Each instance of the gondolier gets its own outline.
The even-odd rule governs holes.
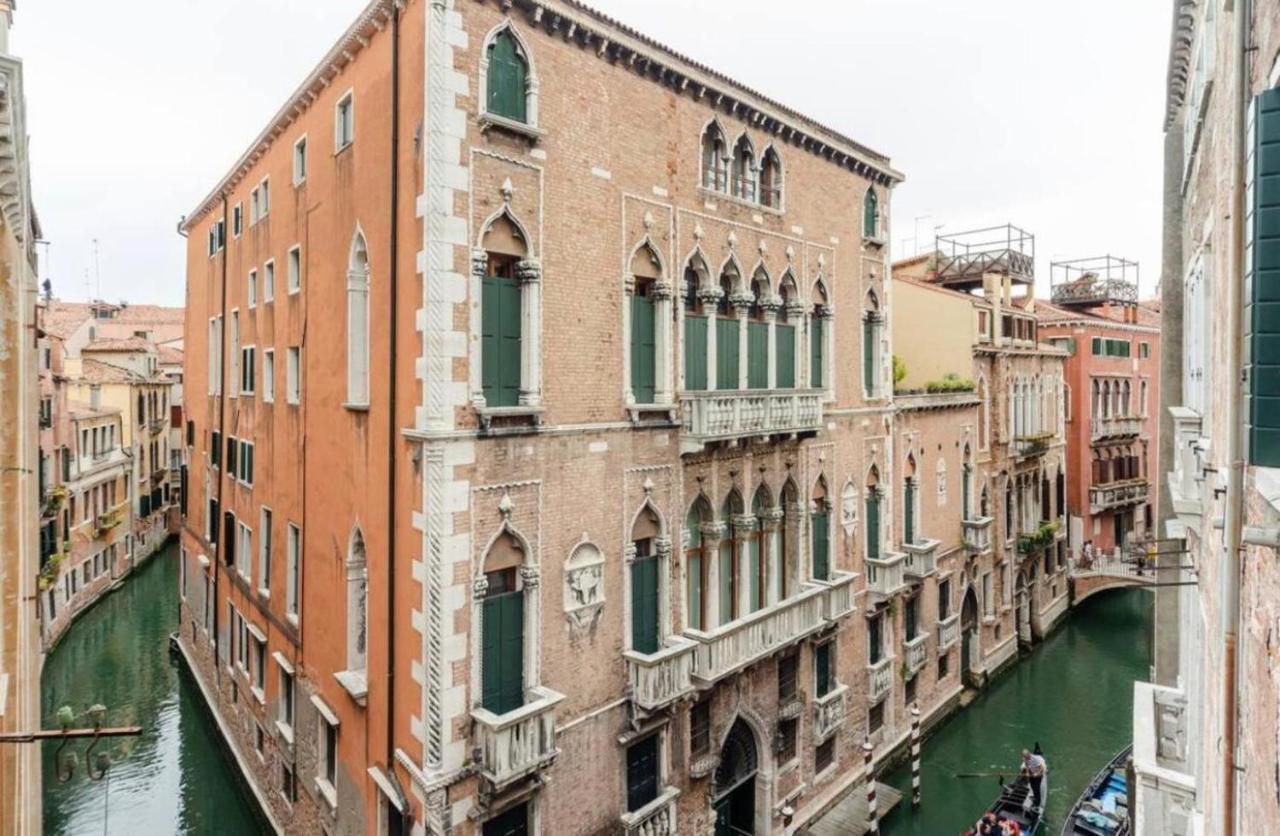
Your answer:
[[[1040,809],[1043,805],[1042,795],[1044,778],[1047,767],[1047,763],[1042,755],[1023,749],[1022,751],[1023,771],[1029,780],[1029,784],[1033,797],[1033,806]]]

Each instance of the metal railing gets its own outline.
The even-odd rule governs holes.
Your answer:
[[[1034,235],[1011,224],[936,236],[935,247],[938,254],[937,277],[945,284],[977,284],[986,273],[1003,274],[1020,281],[1034,281],[1035,243]]]

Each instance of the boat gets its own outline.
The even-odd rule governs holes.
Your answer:
[[[1094,778],[1067,816],[1062,831],[1062,836],[1128,836],[1130,829],[1126,767],[1132,753],[1132,744],[1117,754]]]
[[[1043,824],[1045,803],[1047,799],[1049,790],[1048,767],[1042,780],[1040,804],[1034,805],[1029,777],[1020,773],[1009,783],[1005,784],[1001,778],[1001,794],[987,812],[994,814],[997,819],[1006,819],[1016,822],[1019,826],[1022,836],[1032,836],[1040,831]],[[1033,750],[1036,755],[1044,755],[1038,741]]]

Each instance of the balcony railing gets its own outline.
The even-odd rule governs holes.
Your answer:
[[[638,810],[621,814],[624,836],[673,836],[677,831],[677,801],[680,791],[675,787],[667,787],[654,800]]]
[[[1109,416],[1111,417],[1092,418],[1090,422],[1091,441],[1097,441],[1105,439],[1139,435],[1142,429],[1143,419],[1138,416]]]
[[[825,617],[830,621],[836,621],[853,610],[855,593],[854,582],[857,576],[853,573],[836,572],[831,580],[814,582],[827,587]]]
[[[913,639],[904,642],[903,646],[908,675],[913,675],[923,668],[927,659],[927,637],[926,633],[920,633]]]
[[[822,390],[792,390],[685,391],[681,396],[683,425],[682,452],[698,452],[711,442],[732,441],[749,437],[817,432],[822,422]]]
[[[906,588],[905,572],[906,554],[890,552],[879,558],[866,558],[868,591],[879,598],[888,598]]]
[[[868,702],[873,705],[881,700],[892,689],[893,675],[892,663],[895,657],[887,656],[878,662],[868,665]]]
[[[847,685],[841,685],[825,694],[816,698],[815,703],[815,716],[814,731],[815,743],[820,743],[838,729],[845,719],[847,711],[847,694],[849,689]]]
[[[668,645],[651,654],[646,654],[633,650],[624,650],[632,698],[637,706],[648,712],[656,711],[674,702],[692,691],[693,687],[691,680],[695,643],[685,638],[677,636],[669,638]]]
[[[1148,481],[1144,478],[1122,481],[1101,485],[1091,485],[1089,489],[1091,511],[1095,512],[1142,502],[1147,499],[1149,490]]]
[[[692,629],[685,629],[685,635],[696,643],[692,675],[696,684],[707,686],[826,626],[827,586],[809,585],[798,594],[757,612],[708,632]]]
[[[991,530],[993,517],[978,517],[973,519],[962,520],[962,528],[965,547],[970,554],[978,555],[988,553],[991,548]]]
[[[96,529],[98,533],[103,533],[119,525],[123,520],[123,515],[118,511],[110,511],[96,516]]]
[[[498,789],[532,772],[549,765],[558,756],[554,707],[564,696],[543,686],[531,689],[535,699],[501,716],[482,708],[475,708],[471,711],[477,747],[480,753],[480,773]]]
[[[902,544],[906,557],[904,563],[904,571],[907,576],[922,579],[936,572],[936,550],[941,541],[933,539],[928,539],[910,544]]]
[[[149,430],[152,434],[158,433],[163,429],[165,422],[161,419],[155,419],[150,421],[148,426]]]
[[[1015,458],[1025,458],[1045,454],[1056,434],[1052,432],[1018,435],[1014,437],[1013,454]]]
[[[959,638],[959,613],[956,613],[938,622],[937,628],[938,632],[938,640],[939,652],[944,651],[955,645]]]

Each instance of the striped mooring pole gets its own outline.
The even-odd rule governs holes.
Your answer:
[[[872,766],[873,747],[868,737],[864,738],[863,749],[867,791],[867,827],[866,831],[869,836],[878,836],[879,832],[877,816],[876,784]]]
[[[919,807],[921,800],[920,753],[921,749],[920,742],[920,719],[921,713],[918,707],[918,703],[913,703],[910,709],[912,720],[910,739],[912,787],[912,807]]]

